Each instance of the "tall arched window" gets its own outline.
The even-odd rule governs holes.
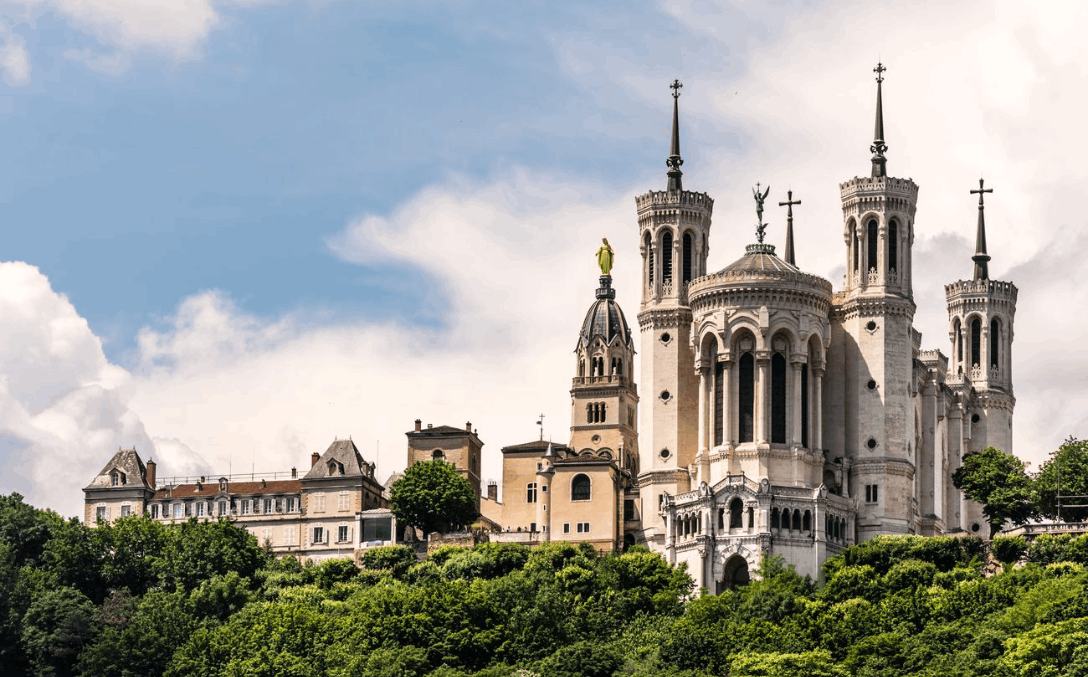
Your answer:
[[[801,514],[800,510],[794,510],[792,514],[792,518],[791,529],[793,530],[800,531],[802,526],[801,521]]]
[[[806,510],[803,515],[802,522],[802,531],[811,531],[811,515],[810,511]]]
[[[725,377],[725,363],[716,361],[714,371],[714,445],[720,445],[724,443],[724,428],[723,389],[729,385],[724,383]]]
[[[802,365],[800,374],[801,378],[801,442],[803,447],[807,448],[809,444],[809,435],[808,431],[809,427],[809,390],[808,363]]]
[[[961,365],[963,360],[963,341],[961,324],[958,317],[954,322],[954,338],[955,342],[954,353],[955,351],[954,361],[957,365]]]
[[[786,443],[786,437],[786,358],[782,353],[776,353],[772,356],[771,365],[771,443]]]
[[[995,369],[998,368],[999,362],[1000,328],[999,322],[996,318],[991,321],[989,341],[990,363],[991,368]]]
[[[888,271],[894,273],[897,271],[898,251],[898,223],[894,220],[889,223],[888,242]]]
[[[587,403],[586,408],[586,423],[592,423],[592,404]]]
[[[873,219],[868,222],[867,227],[868,238],[867,239],[867,263],[868,261],[867,270],[874,270],[878,268],[878,228],[876,219]]]
[[[849,226],[850,245],[853,252],[853,266],[852,270],[856,273],[859,269],[859,261],[860,257],[859,248],[859,240],[857,232],[857,227],[855,222],[851,219]]]
[[[770,520],[771,520],[770,526],[773,530],[779,528],[779,512],[778,508],[773,508],[771,512]]]
[[[753,442],[754,424],[753,418],[754,410],[754,356],[748,351],[741,356],[738,366],[739,371],[738,408],[739,442]]]
[[[742,522],[743,504],[740,498],[734,498],[730,503],[729,509],[730,517],[730,528],[742,528]]]
[[[589,477],[584,474],[578,474],[571,480],[571,500],[575,501],[590,500],[591,496],[591,482]]]
[[[647,284],[652,288],[654,284],[654,253],[651,249],[651,236],[649,232],[646,232],[644,239],[644,246],[646,254],[648,268],[647,275]]]
[[[673,265],[672,260],[673,238],[671,231],[667,230],[663,233],[661,252],[662,260],[662,277],[663,281],[672,281]]]
[[[606,418],[606,403],[600,403],[600,418],[599,422],[605,422]]]
[[[981,355],[981,321],[976,316],[971,323],[971,366],[982,364]]]
[[[691,233],[689,232],[683,234],[682,246],[683,248],[682,271],[682,278],[684,282],[688,282],[692,279],[693,273],[693,255],[694,241]]]

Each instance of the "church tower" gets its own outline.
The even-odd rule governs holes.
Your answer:
[[[670,155],[667,159],[667,188],[663,191],[651,191],[636,198],[642,266],[642,298],[638,317],[643,355],[640,380],[644,395],[641,406],[642,443],[639,481],[641,513],[645,539],[664,545],[664,525],[657,506],[664,491],[674,495],[691,489],[689,468],[693,468],[698,452],[698,383],[695,371],[695,352],[691,342],[692,312],[688,304],[687,288],[690,281],[705,274],[713,200],[705,193],[685,191],[682,184],[678,107],[681,84],[677,79],[671,86],[674,101]]]
[[[913,328],[915,306],[912,295],[911,258],[918,187],[912,180],[888,177],[882,106],[883,65],[878,63],[876,110],[871,175],[840,183],[846,250],[846,280],[833,317],[833,355],[827,372],[834,375],[829,382],[828,439],[830,449],[843,449],[850,466],[849,492],[858,502],[857,537],[860,542],[880,533],[911,533],[915,528],[915,485],[914,412],[911,389],[915,346],[919,338]]]
[[[989,279],[984,216],[984,195],[994,191],[985,187],[981,178],[978,189],[969,191],[979,196],[973,279],[954,282],[945,286],[951,345],[947,382],[956,396],[949,434],[952,448],[951,468],[960,467],[964,454],[982,450],[990,445],[1012,455],[1012,419],[1015,402],[1012,385],[1011,356],[1014,316],[1018,290],[1012,282]],[[980,505],[962,497],[958,505],[950,506],[953,517],[949,527],[977,533],[984,524]],[[951,489],[949,495],[959,495]]]

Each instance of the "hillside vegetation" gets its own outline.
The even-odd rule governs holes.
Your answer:
[[[1020,539],[997,539],[993,549],[999,559],[1027,561],[989,578],[982,576],[983,542],[974,538],[885,537],[851,548],[825,566],[826,585],[818,586],[770,557],[759,570],[762,580],[718,596],[693,596],[691,577],[643,548],[612,556],[558,542],[531,551],[516,545],[484,544],[471,549],[444,547],[419,564],[405,547],[368,550],[362,571],[345,559],[312,566],[270,557],[249,534],[227,522],[189,523],[173,528],[136,516],[94,530],[27,505],[15,494],[0,497],[0,663],[4,675],[215,676],[505,677],[509,675],[586,676],[755,677],[890,676],[1088,676],[1088,538],[1039,538],[1029,549]]]

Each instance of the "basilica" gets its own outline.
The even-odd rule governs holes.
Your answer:
[[[792,228],[793,193],[787,193],[787,230],[782,254],[764,240],[763,208],[770,191],[757,185],[754,196],[758,226],[743,256],[718,271],[707,270],[714,201],[708,194],[683,189],[679,129],[680,82],[674,82],[671,147],[665,189],[636,197],[637,229],[642,271],[637,323],[641,373],[635,375],[635,334],[611,287],[612,251],[606,240],[597,254],[602,277],[574,343],[570,439],[566,445],[539,440],[502,447],[502,501],[495,482],[482,489],[480,475],[483,444],[473,428],[415,424],[408,437],[408,463],[439,460],[453,464],[474,485],[489,540],[533,544],[554,540],[585,542],[607,551],[641,543],[676,564],[685,563],[697,585],[713,591],[745,583],[766,554],[780,555],[800,573],[818,577],[822,563],[849,545],[883,534],[981,533],[982,507],[962,496],[949,479],[965,454],[991,446],[1013,454],[1011,349],[1017,289],[1011,282],[989,279],[984,217],[985,186],[980,180],[973,276],[946,284],[949,350],[925,349],[915,327],[912,277],[918,184],[888,175],[881,94],[885,68],[878,64],[871,172],[840,183],[845,274],[841,289],[795,265]],[[389,480],[382,485],[350,441],[338,441],[323,454],[313,454],[310,473],[277,483],[232,484],[230,479],[158,487],[135,452],[120,451],[85,491],[88,520],[143,510],[160,519],[184,519],[193,514],[248,515],[276,550],[320,559],[399,539],[387,506]],[[128,475],[140,480],[136,494],[122,496]],[[338,497],[337,512],[325,507],[325,495]]]

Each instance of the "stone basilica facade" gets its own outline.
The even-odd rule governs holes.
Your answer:
[[[767,194],[756,191],[759,239],[740,258],[716,273],[706,270],[713,201],[707,194],[683,190],[676,91],[667,189],[636,198],[643,275],[638,320],[642,348],[639,465],[634,477],[641,517],[637,538],[674,562],[686,562],[697,583],[712,590],[746,581],[764,553],[781,555],[801,573],[816,576],[822,563],[848,545],[882,534],[977,533],[984,523],[979,505],[964,498],[949,479],[964,454],[991,446],[1012,454],[1013,396],[1010,355],[1017,290],[1013,284],[989,279],[981,180],[973,278],[946,284],[951,354],[922,349],[920,333],[913,327],[912,249],[919,187],[911,180],[888,176],[881,96],[883,66],[878,66],[875,126],[870,175],[840,183],[846,273],[842,289],[795,266],[791,213],[783,256],[763,242],[762,206]],[[792,195],[782,205],[792,209]]]

